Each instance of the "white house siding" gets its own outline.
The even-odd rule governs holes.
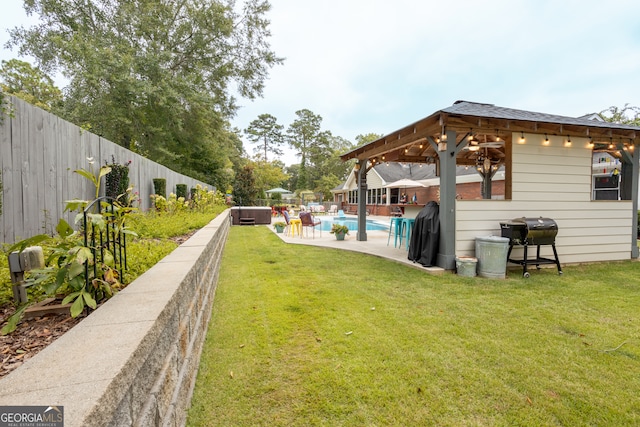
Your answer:
[[[527,144],[521,145],[514,142],[512,152],[512,200],[457,200],[456,205],[456,255],[475,255],[475,237],[501,234],[500,222],[520,217],[546,217],[554,219],[558,225],[558,234],[556,238],[556,246],[561,263],[598,261],[623,260],[631,259],[631,246],[635,239],[632,235],[633,215],[631,201],[591,201],[591,179],[592,153],[585,138],[572,137],[572,147],[564,147],[565,137],[549,136],[550,146],[543,146],[544,135],[525,134]],[[541,246],[541,256],[552,256],[551,246]],[[522,247],[514,247],[513,258],[522,259]],[[520,134],[513,134],[512,141],[518,141]],[[534,249],[529,249],[530,257],[534,255]]]
[[[373,168],[367,173],[367,185],[369,189],[381,188],[383,184],[381,177],[377,174]]]

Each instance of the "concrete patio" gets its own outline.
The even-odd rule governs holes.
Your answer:
[[[298,244],[341,249],[350,251],[359,252],[392,260],[423,271],[433,274],[441,274],[446,271],[439,267],[425,267],[408,259],[408,251],[406,250],[405,241],[402,241],[402,246],[394,247],[393,234],[388,245],[387,243],[389,234],[388,231],[373,230],[367,231],[367,241],[358,241],[356,238],[356,232],[352,231],[347,235],[343,241],[338,241],[333,234],[328,231],[323,231],[315,230],[315,238],[311,230],[303,230],[302,235],[290,236],[284,233],[277,233],[272,225],[268,227],[283,241],[290,244]],[[390,218],[386,216],[376,216],[370,215],[366,219],[378,221],[384,224],[389,224]],[[272,222],[283,221],[281,217],[272,218]],[[347,216],[347,218],[355,219],[355,216]],[[315,218],[322,220],[322,215]]]

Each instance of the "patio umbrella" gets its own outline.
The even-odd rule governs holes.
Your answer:
[[[277,187],[279,188],[274,188],[266,191],[266,193],[272,194],[273,193],[290,193],[292,192],[283,188]]]
[[[423,184],[417,181],[416,181],[409,179],[400,179],[400,180],[390,183],[382,187],[385,188],[402,188],[421,187],[425,187],[427,186]]]

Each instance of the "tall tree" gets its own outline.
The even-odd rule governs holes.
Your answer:
[[[25,0],[26,13],[40,15],[40,23],[30,28],[14,28],[8,47],[18,46],[20,55],[31,55],[45,72],[59,71],[69,79],[66,95],[64,117],[128,148],[136,150],[159,162],[188,173],[190,156],[220,154],[219,140],[226,138],[228,120],[236,111],[235,99],[230,95],[230,85],[235,83],[240,94],[248,99],[260,96],[270,68],[282,62],[270,49],[268,42],[270,34],[265,16],[271,7],[267,0],[244,0],[241,8],[235,6],[235,0],[130,0],[124,1],[102,0]],[[224,163],[223,159],[212,159],[212,165]],[[193,147],[185,152],[184,147]]]
[[[267,155],[269,152],[280,157],[283,153],[281,147],[284,142],[283,131],[284,127],[277,123],[277,118],[269,114],[260,114],[258,118],[252,121],[244,132],[252,143],[258,144],[254,148],[254,152],[258,154],[264,153],[262,160],[268,161]]]
[[[289,145],[297,150],[297,154],[301,159],[296,189],[303,189],[310,184],[307,169],[307,160],[312,154],[313,149],[319,149],[322,144],[326,143],[326,134],[321,131],[321,127],[322,117],[306,109],[296,111],[297,119],[291,124],[287,130],[287,137]]]
[[[61,89],[56,87],[51,77],[27,62],[16,59],[12,59],[8,61],[2,60],[0,68],[0,89],[6,93],[14,95],[25,101],[48,111],[51,111],[60,107],[63,98]]]

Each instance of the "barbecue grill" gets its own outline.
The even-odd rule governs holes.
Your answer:
[[[558,230],[557,224],[553,219],[540,217],[538,218],[529,218],[523,217],[500,223],[503,237],[509,238],[509,247],[507,255],[507,261],[518,264],[523,266],[523,275],[526,279],[530,276],[527,270],[527,265],[534,264],[538,270],[541,264],[555,264],[560,275],[562,272],[555,245],[555,240]],[[540,245],[551,245],[555,259],[546,258],[540,257]],[[524,246],[524,256],[522,260],[516,260],[510,258],[513,246]],[[532,259],[528,259],[528,246],[533,246],[537,246],[536,258]]]

